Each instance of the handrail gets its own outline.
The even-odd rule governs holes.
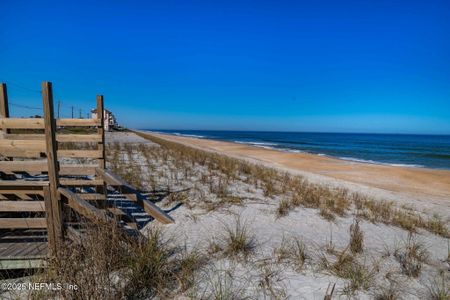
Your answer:
[[[119,187],[124,193],[126,197],[133,201],[137,201],[143,208],[147,213],[156,219],[164,224],[168,224],[175,223],[174,219],[149,200],[137,190],[120,177],[117,175],[112,173],[107,170],[96,168],[96,175],[102,178],[108,185],[113,186]]]
[[[81,215],[93,221],[110,221],[111,219],[105,212],[97,208],[86,201],[80,198],[78,195],[67,189],[62,187],[58,187],[58,192],[67,198],[69,206]]]

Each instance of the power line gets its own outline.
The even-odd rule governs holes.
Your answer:
[[[71,112],[70,114],[73,119],[75,115],[75,110],[79,110],[79,114],[81,119],[83,115],[83,111],[80,107],[72,105],[70,106],[63,105],[62,101],[58,99],[57,108],[57,114],[58,118],[62,117],[62,113],[61,110],[65,109],[63,108],[68,108],[70,107]],[[42,91],[29,88],[24,85],[20,83],[13,82],[9,80],[7,81],[3,81],[2,79],[2,82],[6,82],[8,86],[12,86],[14,89],[18,89],[30,92],[41,94],[41,92]],[[41,107],[37,107],[19,104],[14,102],[9,102],[10,106],[25,109],[42,111],[43,109]]]
[[[9,105],[20,108],[35,110],[42,110],[42,108],[29,106],[25,105],[18,104],[10,102],[8,102]]]
[[[18,84],[14,82],[8,81],[3,81],[5,82],[9,85],[11,85],[15,87],[16,88],[17,88],[28,91],[37,93],[41,94],[41,91],[39,90],[31,89],[20,84]]]

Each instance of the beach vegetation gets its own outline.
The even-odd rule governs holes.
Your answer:
[[[364,235],[361,229],[359,223],[361,222],[357,219],[355,219],[353,223],[354,224],[351,224],[349,229],[350,235],[349,247],[352,253],[359,253],[363,252]]]
[[[409,233],[406,242],[404,242],[403,247],[399,247],[394,253],[395,257],[399,263],[403,274],[412,277],[418,277],[422,269],[424,263],[428,262],[428,256],[429,254],[424,245],[424,244],[419,241],[413,233]]]
[[[55,282],[74,285],[83,288],[75,289],[47,290],[43,296],[41,291],[37,291],[35,296],[47,298],[78,299],[146,299],[154,297],[167,298],[192,288],[196,281],[197,276],[207,262],[207,258],[196,249],[189,250],[185,247],[179,247],[172,243],[171,238],[166,238],[161,230],[155,229],[150,230],[145,238],[137,239],[126,234],[115,224],[98,222],[85,224],[83,233],[77,241],[68,241],[61,246],[57,259],[50,259],[47,263],[48,267],[38,274],[34,275],[37,282]]]
[[[424,229],[443,237],[449,238],[448,222],[438,215],[428,216],[412,209],[397,206],[391,201],[373,199],[358,193],[352,193],[345,189],[332,187],[311,183],[299,175],[292,175],[254,163],[199,149],[138,132],[137,134],[156,143],[156,146],[139,145],[112,143],[107,146],[108,158],[108,167],[131,183],[144,190],[154,191],[159,187],[167,190],[174,186],[181,186],[184,179],[193,179],[198,178],[198,182],[208,186],[209,192],[216,195],[220,200],[214,201],[210,199],[203,203],[197,203],[208,211],[213,211],[227,205],[242,204],[242,197],[231,192],[231,186],[238,181],[245,184],[248,190],[261,189],[265,197],[272,198],[276,196],[287,200],[281,200],[275,214],[279,217],[286,215],[292,208],[301,207],[319,209],[319,214],[327,220],[334,221],[337,216],[343,217],[349,214],[354,214],[359,218],[375,223],[382,223],[399,227],[408,231],[415,232],[419,229]],[[139,153],[145,158],[146,164],[137,159]],[[144,172],[144,168],[152,170],[152,172]],[[164,173],[171,174],[167,179]],[[161,178],[166,178],[164,185]],[[191,208],[196,206],[190,203]],[[203,197],[207,198],[203,191]]]
[[[274,251],[275,256],[278,263],[285,263],[290,266],[294,268],[297,272],[299,272],[304,269],[306,262],[311,259],[310,255],[308,254],[306,245],[303,241],[298,238],[294,238],[287,240],[283,237],[279,247],[277,247]]]
[[[360,263],[356,257],[350,252],[348,247],[341,251],[334,251],[332,259],[326,254],[322,254],[320,264],[322,269],[327,271],[334,275],[344,279],[349,280],[342,291],[343,294],[350,295],[354,295],[355,292],[359,290],[367,290],[373,285],[375,276],[378,271],[378,266],[375,264],[370,267],[365,263]]]
[[[377,286],[377,288],[373,296],[374,300],[398,300],[403,299],[401,296],[403,292],[401,288],[397,282],[390,280],[388,285],[383,285]]]
[[[277,209],[277,217],[283,217],[287,215],[288,215],[289,211],[291,208],[292,207],[291,203],[292,202],[287,199],[282,199],[281,201],[280,199]]]
[[[223,230],[224,229],[223,239],[225,243],[224,250],[224,254],[231,257],[236,258],[242,255],[245,259],[251,254],[252,254],[256,247],[256,238],[251,232],[250,228],[247,221],[243,220],[238,216],[234,218],[234,223],[230,225],[225,223]]]
[[[263,261],[260,265],[260,273],[258,285],[259,289],[260,289],[264,299],[272,299],[277,300],[286,299],[287,297],[286,291],[280,283],[283,281],[284,277],[282,276],[283,272],[275,265],[270,262]]]
[[[450,299],[450,277],[446,271],[442,270],[441,270],[437,276],[431,280],[427,286],[427,299],[434,300],[446,300]]]

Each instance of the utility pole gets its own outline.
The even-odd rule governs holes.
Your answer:
[[[82,109],[79,109],[79,118],[82,119]]]
[[[61,104],[61,100],[58,100],[58,107],[57,118],[60,119],[60,114]]]
[[[71,106],[71,117],[73,120],[74,116],[74,106]]]

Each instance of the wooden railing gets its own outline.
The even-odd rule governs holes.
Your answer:
[[[64,239],[65,232],[74,232],[73,228],[65,223],[74,223],[70,216],[63,215],[63,208],[67,207],[80,216],[91,221],[101,220],[106,221],[111,220],[111,211],[116,212],[116,208],[107,208],[105,204],[96,205],[107,201],[107,186],[123,193],[126,197],[140,205],[147,213],[164,224],[172,223],[173,219],[142,195],[133,187],[106,169],[104,117],[104,96],[97,96],[97,119],[55,119],[53,109],[53,96],[51,83],[45,81],[42,85],[42,97],[44,114],[43,118],[11,118],[8,109],[8,97],[5,83],[0,85],[0,154],[5,158],[0,163],[0,222],[0,229],[24,229],[47,228],[49,248],[52,253],[56,253],[59,242]],[[72,164],[66,163],[66,158],[81,158],[87,162]],[[83,133],[73,128],[86,128]]]

